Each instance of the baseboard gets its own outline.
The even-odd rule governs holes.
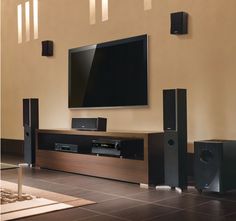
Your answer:
[[[23,140],[11,139],[6,139],[2,138],[1,141],[1,154],[9,154],[23,156],[24,154],[24,142]]]

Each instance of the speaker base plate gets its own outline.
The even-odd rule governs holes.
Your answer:
[[[140,183],[140,188],[147,189],[149,189],[149,185],[148,184]]]

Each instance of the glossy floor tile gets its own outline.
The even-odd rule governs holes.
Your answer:
[[[232,202],[224,200],[219,200],[213,199],[215,200],[211,200],[204,204],[200,205],[190,208],[190,210],[195,212],[202,213],[209,215],[220,216],[226,216],[231,214],[235,212],[236,212],[236,202]]]
[[[179,211],[177,209],[171,208],[166,207],[152,204],[147,204],[143,205],[131,208],[127,208],[117,212],[113,212],[112,215],[113,215],[130,220],[134,221],[139,220],[145,220],[160,216],[162,216],[175,211]]]
[[[186,211],[180,211],[172,213],[171,213],[164,216],[155,217],[151,219],[148,220],[150,221],[222,221],[222,217],[208,216],[209,215],[200,214],[192,212]]]

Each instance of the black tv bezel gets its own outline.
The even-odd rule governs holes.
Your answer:
[[[127,108],[139,108],[148,107],[149,103],[149,97],[148,84],[149,86],[148,77],[148,37],[147,33],[142,35],[134,36],[132,37],[115,40],[95,44],[91,45],[83,46],[75,48],[69,49],[68,52],[68,108],[71,109],[106,109]],[[143,45],[144,47],[143,54],[145,66],[147,83],[146,88],[147,89],[146,93],[147,95],[146,104],[140,105],[141,104],[136,105],[132,105],[112,106],[108,106],[80,107],[70,107],[71,87],[70,88],[71,82],[71,54],[74,53],[91,49],[95,48],[99,48],[112,46],[130,42],[141,41],[139,40],[143,40]]]

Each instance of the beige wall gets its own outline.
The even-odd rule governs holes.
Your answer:
[[[189,142],[200,139],[219,138],[236,139],[236,89],[235,85],[236,79],[236,31],[235,27],[236,21],[236,0],[153,0],[152,11],[143,11],[143,0],[109,0],[109,20],[101,23],[101,1],[97,0],[97,22],[94,26],[89,24],[89,0],[39,0],[39,39],[17,44],[16,6],[24,0],[3,0],[3,33],[2,44],[3,54],[2,61],[3,71],[2,75],[3,99],[2,138],[23,139],[22,116],[22,97],[38,97],[40,101],[40,128],[69,128],[71,117],[90,117],[103,116],[108,118],[108,130],[147,130],[162,131],[162,88],[188,88],[188,138]],[[96,43],[138,35],[145,33],[149,34],[149,107],[138,109],[71,110],[67,108],[67,88],[68,74],[67,59],[68,49]],[[172,11],[185,11],[189,13],[189,34],[185,36],[174,36],[169,33],[170,25],[169,16]],[[55,56],[51,58],[41,57],[41,41],[46,39],[53,40],[55,44]]]

